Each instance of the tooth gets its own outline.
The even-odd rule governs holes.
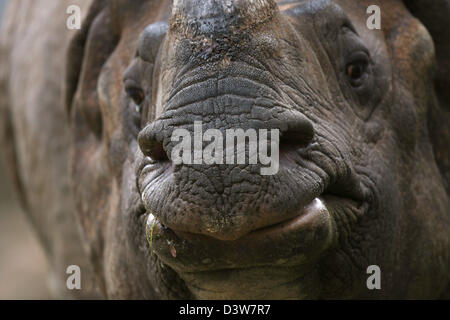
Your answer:
[[[315,198],[311,203],[304,207],[303,212],[299,221],[303,222],[301,223],[305,223],[308,221],[312,222],[315,221],[321,221],[330,220],[330,224],[332,219],[330,218],[330,214],[323,200],[319,198]]]
[[[307,207],[311,209],[319,211],[323,211],[327,210],[326,206],[325,205],[321,199],[317,198],[315,198]]]
[[[151,213],[149,213],[147,218],[146,225],[147,223],[147,228],[152,227],[154,223],[156,223],[157,220],[156,220],[155,216]]]
[[[149,243],[150,247],[151,255],[153,255],[153,242],[154,232],[154,228],[157,222],[157,220],[155,216],[151,213],[149,213],[147,218],[146,229],[146,236],[147,240]]]

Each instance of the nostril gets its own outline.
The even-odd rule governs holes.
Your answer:
[[[153,160],[162,161],[168,160],[168,157],[163,147],[162,143],[153,132],[152,127],[148,126],[142,130],[138,137],[138,143],[141,150],[144,155],[149,157],[153,159]]]
[[[280,144],[280,149],[295,149],[305,147],[310,144],[314,136],[314,131],[312,123],[308,119],[304,117],[298,117],[288,121],[287,126],[287,130],[281,133]]]

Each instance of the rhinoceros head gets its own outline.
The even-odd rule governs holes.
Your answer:
[[[94,1],[83,28],[70,45],[67,96],[74,136],[72,151],[72,182],[77,202],[77,210],[89,252],[104,293],[109,297],[218,298],[317,298],[430,297],[442,295],[448,283],[449,260],[448,125],[448,75],[443,56],[449,51],[438,10],[433,13],[416,0],[408,9],[401,1],[329,1],[218,0],[118,1]],[[270,162],[255,162],[219,161],[227,156],[238,160],[239,149],[221,150],[230,131],[240,130],[248,141],[265,133],[272,138],[259,144],[257,150],[266,149]],[[367,7],[376,2],[381,10],[381,30],[367,27]],[[368,266],[378,265],[382,279],[381,290],[367,289]],[[215,145],[215,162],[201,160]],[[193,147],[192,154],[185,149],[179,162],[180,143]],[[444,8],[440,11],[449,13],[448,2],[438,1]],[[434,36],[425,27],[409,10],[420,16]],[[240,151],[250,157],[249,144]],[[271,175],[262,173],[272,165]]]

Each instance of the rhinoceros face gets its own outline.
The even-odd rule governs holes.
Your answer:
[[[437,107],[431,79],[434,62],[433,42],[427,31],[398,1],[382,1],[382,30],[369,30],[366,26],[368,1],[307,1],[235,0],[223,1],[177,0],[173,1],[130,1],[94,2],[86,25],[72,45],[69,96],[75,138],[72,153],[72,173],[79,214],[88,249],[105,293],[108,297],[219,298],[307,298],[424,297],[442,294],[448,279],[448,252],[449,200],[443,176],[439,171],[428,126],[430,110]],[[172,135],[181,129],[194,136],[211,128],[224,137],[229,129],[278,131],[279,143],[271,146],[272,153],[278,152],[277,172],[261,175],[264,163],[188,163],[173,160],[177,144]],[[367,290],[368,266],[379,265],[382,277],[382,290]]]

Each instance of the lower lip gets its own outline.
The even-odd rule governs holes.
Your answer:
[[[303,228],[308,227],[313,227],[315,223],[320,223],[322,219],[330,217],[328,210],[322,200],[316,197],[312,202],[303,208],[300,215],[286,221],[278,223],[278,224],[254,231],[247,236],[253,238],[262,237],[266,237],[270,235],[275,235],[273,236],[281,235],[292,232],[300,231]]]
[[[301,263],[305,259],[310,260],[312,256],[324,251],[332,241],[335,234],[334,222],[327,208],[323,199],[315,198],[312,202],[303,208],[298,216],[272,226],[256,230],[239,239],[231,241],[222,241],[202,235],[176,232],[163,227],[153,214],[149,213],[146,222],[146,233],[147,239],[150,243],[151,250],[164,262],[170,265],[176,270],[187,272],[199,272],[203,267],[206,272],[215,266],[204,267],[197,261],[218,261],[217,268],[245,267],[254,264],[269,264],[274,263],[274,248],[292,248],[292,250],[277,250],[275,261],[288,261],[295,264]],[[194,254],[198,250],[198,255]]]

